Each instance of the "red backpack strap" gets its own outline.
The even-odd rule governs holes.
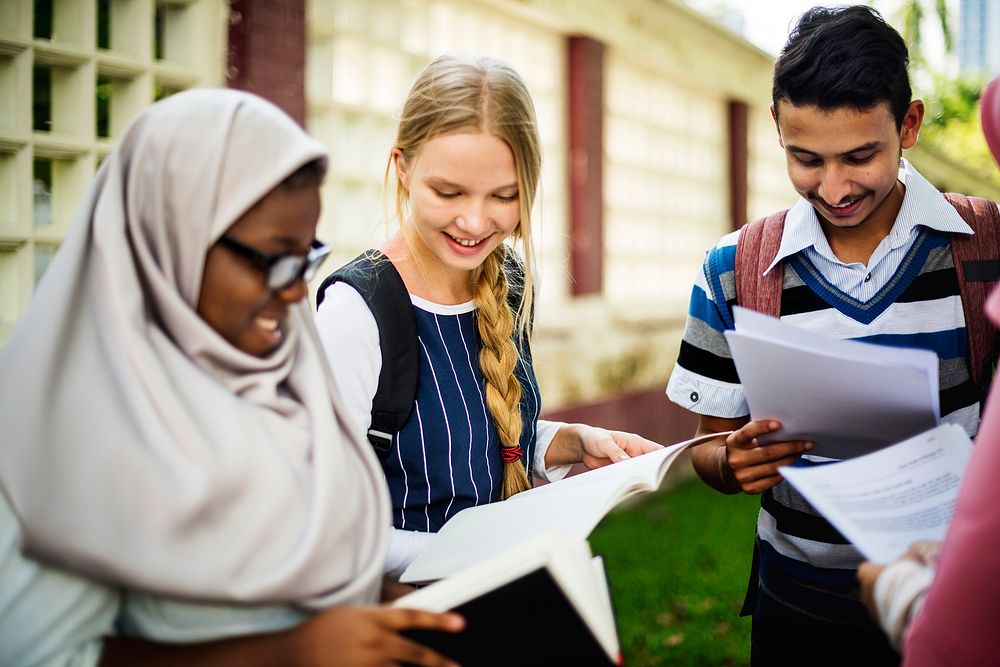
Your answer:
[[[780,315],[781,294],[783,285],[783,268],[780,262],[766,275],[762,275],[776,255],[780,246],[787,209],[746,224],[741,230],[737,244],[735,262],[736,297],[738,305],[775,317]]]
[[[985,301],[992,289],[1000,279],[1000,215],[996,203],[989,200],[952,193],[944,193],[945,197],[975,233],[971,235],[963,234],[951,234],[951,248],[959,284],[968,336],[968,358],[973,381],[982,389],[984,398],[987,393],[997,359],[997,331],[986,316],[984,310]]]

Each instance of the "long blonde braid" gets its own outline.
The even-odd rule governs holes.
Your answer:
[[[523,425],[520,409],[521,385],[515,373],[520,354],[512,339],[515,323],[514,314],[508,304],[509,287],[504,265],[506,248],[502,243],[481,265],[475,285],[474,299],[477,307],[477,327],[481,342],[479,364],[484,376],[486,404],[494,421],[500,442],[503,465],[502,498],[507,498],[531,487],[521,455],[520,441]]]

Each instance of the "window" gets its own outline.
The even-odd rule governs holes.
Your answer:
[[[96,39],[98,48],[107,50],[111,48],[111,4],[110,0],[97,0],[97,14]]]
[[[42,158],[33,160],[32,199],[33,222],[35,227],[52,225],[52,160]]]
[[[30,25],[23,25],[9,9],[20,3],[0,1],[0,129],[0,347],[30,300],[34,287],[54,255],[99,164],[133,116],[155,100],[196,85],[222,85],[225,49],[222,44],[227,16],[224,3],[213,0],[33,0]],[[167,62],[153,54],[166,54]]]
[[[53,0],[34,0],[33,11],[33,38],[51,40],[53,27]]]
[[[95,92],[96,134],[98,138],[108,138],[110,135],[110,117],[111,95],[112,87],[111,80],[106,76],[98,75]]]
[[[32,127],[35,131],[48,132],[52,130],[51,107],[52,88],[51,83],[51,70],[47,67],[36,65],[33,69],[32,114]]]

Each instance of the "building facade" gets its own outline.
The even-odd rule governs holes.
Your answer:
[[[490,55],[507,61],[525,77],[537,109],[544,151],[542,181],[535,213],[538,289],[533,350],[548,416],[637,431],[660,442],[681,440],[692,428],[691,418],[667,402],[663,391],[678,349],[691,284],[706,249],[730,228],[795,202],[769,111],[772,57],[675,0],[234,0],[17,0],[0,4],[0,344],[10,334],[66,230],[87,184],[130,118],[157,98],[188,87],[227,85],[257,92],[283,107],[331,150],[331,170],[324,188],[319,236],[336,248],[327,270],[386,239],[396,226],[381,193],[397,112],[416,74],[437,54],[458,51]],[[960,166],[917,147],[909,156],[938,186],[1000,199],[1000,192]]]

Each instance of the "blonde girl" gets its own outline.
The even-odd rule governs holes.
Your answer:
[[[354,261],[355,266],[390,268],[402,279],[416,315],[420,363],[417,396],[409,418],[392,440],[390,450],[382,462],[392,497],[394,530],[387,572],[397,575],[416,555],[432,534],[460,509],[507,498],[530,487],[532,478],[555,479],[564,475],[572,463],[583,462],[591,469],[660,447],[635,435],[586,426],[540,421],[541,403],[529,345],[533,292],[532,267],[531,213],[540,176],[541,158],[535,111],[525,83],[512,68],[494,59],[444,55],[430,62],[408,94],[386,170],[386,182],[394,191],[399,230],[381,249],[367,252]],[[317,318],[320,335],[351,413],[366,432],[372,423],[372,404],[382,363],[377,324],[363,296],[350,283],[329,281],[323,286]]]

